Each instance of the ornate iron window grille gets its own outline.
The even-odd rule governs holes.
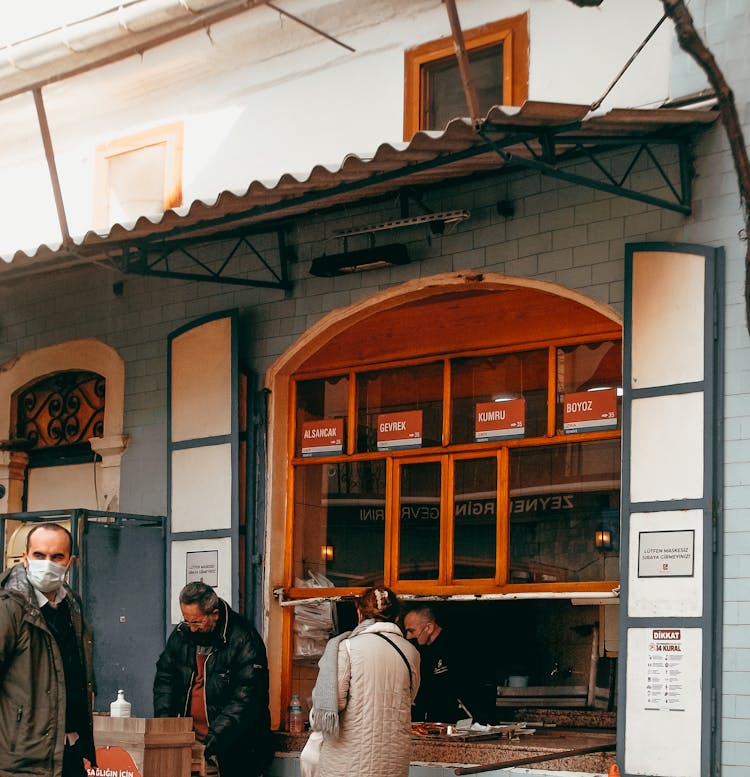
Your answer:
[[[40,449],[74,445],[103,434],[105,398],[105,378],[93,372],[73,371],[57,373],[47,377],[20,391],[16,396],[17,418],[17,437],[25,441],[29,449]]]

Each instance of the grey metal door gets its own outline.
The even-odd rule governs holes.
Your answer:
[[[86,616],[94,628],[94,663],[97,685],[95,710],[107,712],[120,687],[132,705],[132,715],[138,717],[153,717],[152,687],[156,660],[164,646],[165,594],[165,536],[163,522],[159,519],[148,521],[134,517],[119,516],[113,523],[86,521],[82,537],[82,586]]]

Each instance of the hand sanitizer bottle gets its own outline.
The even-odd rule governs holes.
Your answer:
[[[125,699],[124,690],[121,689],[117,691],[117,699],[110,703],[110,717],[131,717],[131,704]]]

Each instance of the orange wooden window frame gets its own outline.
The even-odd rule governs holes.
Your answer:
[[[611,331],[588,336],[525,344],[521,350],[536,350],[542,345],[548,349],[549,359],[548,381],[547,434],[542,437],[505,440],[501,442],[447,444],[445,437],[442,446],[423,449],[355,453],[356,428],[355,387],[357,373],[377,369],[439,361],[445,364],[443,392],[443,433],[450,429],[452,408],[450,400],[450,360],[470,355],[516,352],[519,348],[488,349],[470,353],[452,353],[441,358],[425,357],[412,360],[362,366],[349,371],[349,421],[347,454],[312,459],[295,456],[296,378],[304,377],[300,374],[291,379],[291,403],[289,409],[288,443],[290,452],[286,525],[285,572],[287,595],[293,598],[310,596],[310,590],[293,586],[294,502],[295,469],[300,466],[348,461],[386,459],[386,491],[390,505],[385,514],[385,535],[384,582],[398,593],[449,595],[469,590],[473,593],[554,592],[597,591],[618,585],[619,581],[599,581],[544,583],[512,583],[508,582],[509,560],[509,511],[507,500],[498,499],[497,516],[496,576],[492,579],[452,579],[453,528],[447,515],[452,515],[453,462],[457,459],[498,455],[498,495],[508,492],[508,450],[517,447],[536,447],[571,443],[572,437],[556,432],[556,351],[560,346],[621,339],[621,332]],[[398,502],[398,468],[405,462],[442,461],[441,502],[447,509],[441,513],[440,540],[440,571],[438,580],[398,580]],[[621,430],[576,433],[575,442],[620,439]],[[361,593],[364,589],[354,587],[315,590],[317,596]],[[334,372],[304,375],[305,380],[315,377],[323,378],[342,373]]]
[[[448,584],[447,558],[449,529],[446,515],[451,497],[448,490],[451,474],[448,467],[448,457],[444,455],[417,456],[403,460],[394,460],[390,506],[391,522],[389,539],[390,547],[386,546],[386,555],[390,550],[390,574],[387,582],[396,590],[399,577],[400,549],[400,536],[401,468],[405,466],[432,463],[440,464],[440,500],[441,508],[439,528],[438,571],[437,579],[411,578],[403,581],[402,587],[410,588],[414,586],[444,586]]]
[[[109,160],[115,157],[129,154],[153,146],[162,145],[166,147],[163,187],[163,210],[182,205],[182,179],[184,136],[184,128],[182,120],[150,129],[101,144],[96,147],[94,169],[94,223],[98,228],[109,227]]]
[[[528,98],[529,56],[528,14],[521,15],[483,25],[464,32],[464,41],[467,52],[503,43],[503,104],[521,106]],[[424,114],[425,92],[424,66],[454,56],[455,51],[452,37],[448,36],[419,45],[405,52],[404,117],[404,140],[409,141],[415,133],[422,129],[422,118]]]
[[[495,451],[444,454],[439,456],[417,456],[403,460],[393,459],[393,466],[397,472],[390,491],[391,516],[390,551],[388,555],[388,573],[385,578],[394,591],[411,591],[415,588],[432,590],[437,587],[474,587],[499,586],[502,574],[508,565],[508,552],[500,552],[505,546],[500,544],[509,534],[509,526],[500,526],[500,520],[496,519],[495,570],[490,578],[471,578],[463,579],[454,577],[454,536],[455,462],[460,461],[495,458],[497,463],[496,489],[501,488],[507,481],[508,451],[504,448]],[[438,461],[441,465],[441,507],[439,538],[439,571],[437,580],[421,579],[400,579],[398,574],[400,555],[399,507],[400,503],[400,468],[405,465]],[[497,506],[503,517],[507,515],[507,503]]]

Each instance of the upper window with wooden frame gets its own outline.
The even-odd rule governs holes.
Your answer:
[[[619,564],[620,427],[622,341],[610,336],[562,339],[471,353],[459,352],[303,377],[295,382],[295,432],[292,436],[290,578],[300,580],[310,572],[329,580],[332,588],[362,587],[383,581],[398,592],[449,594],[469,587],[473,592],[597,590],[602,583],[617,583]]]
[[[464,40],[478,99],[480,116],[484,116],[493,105],[522,105],[528,95],[529,47],[528,16],[522,15],[487,24],[464,32]],[[418,130],[442,130],[451,119],[467,115],[468,111],[459,71],[452,37],[447,36],[405,51],[405,85],[404,138],[408,141]]]
[[[159,215],[168,209],[182,205],[183,122],[175,122],[101,144],[95,150],[94,223],[97,228],[106,228],[115,223],[133,221],[139,217]]]

